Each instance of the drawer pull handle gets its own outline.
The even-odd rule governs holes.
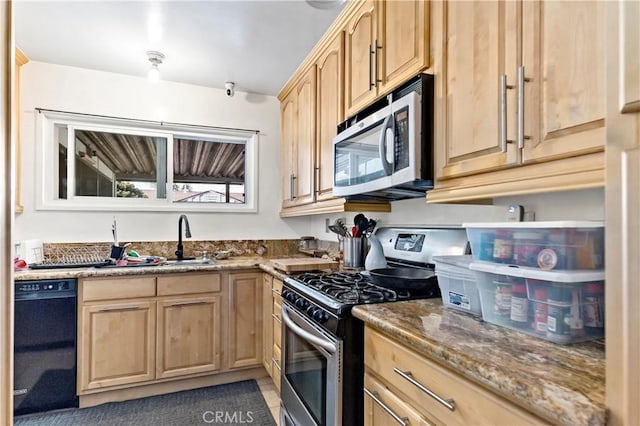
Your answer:
[[[451,411],[455,411],[455,403],[453,399],[444,399],[429,389],[424,386],[413,378],[411,371],[404,372],[398,368],[394,368],[393,371],[405,379],[425,393],[437,401]]]
[[[367,390],[369,389],[363,388],[364,392],[378,405],[386,412],[392,417],[393,417],[396,422],[403,426],[409,426],[409,419],[406,417],[401,417],[392,410],[378,398],[378,392],[372,391]]]
[[[280,362],[274,358],[272,358],[272,362],[276,367],[277,368],[279,369],[277,370],[281,370]]]
[[[280,323],[282,322],[280,318],[275,314],[272,314],[273,319]]]
[[[173,303],[167,306],[180,306],[197,305],[201,305],[209,303],[210,302],[204,301],[192,301],[188,302],[179,302]]]
[[[135,306],[131,306],[129,307],[121,307],[107,308],[99,309],[98,312],[120,312],[135,311],[144,309],[146,309],[141,307]]]

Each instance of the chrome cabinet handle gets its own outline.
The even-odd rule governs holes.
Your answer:
[[[393,371],[405,379],[425,393],[437,401],[451,411],[455,411],[455,403],[453,399],[444,399],[414,379],[410,371],[403,372],[403,371],[397,368],[394,368]]]
[[[409,419],[406,417],[401,417],[397,414],[385,404],[377,397],[378,392],[374,392],[370,391],[366,388],[363,388],[364,392],[379,406],[392,417],[398,423],[403,426],[409,426]]]
[[[320,193],[320,167],[315,167],[314,170],[315,174],[314,178],[315,180],[314,184],[315,188],[315,193],[318,194]]]
[[[518,148],[520,149],[524,148],[524,139],[530,139],[530,137],[524,135],[524,83],[531,81],[529,78],[525,78],[525,70],[523,65],[518,68],[518,93],[517,126],[517,140]]]
[[[273,319],[280,323],[282,322],[280,318],[275,314],[272,314]]]
[[[291,174],[290,179],[290,201],[292,201],[296,198],[294,194],[295,190],[295,180],[296,178],[294,174]]]
[[[369,89],[370,89],[376,86],[375,85],[372,81],[372,52],[373,54],[371,43],[369,46],[369,62],[368,67],[369,65],[368,71],[369,85]]]
[[[515,87],[511,85],[507,85],[507,78],[506,74],[500,75],[500,98],[501,102],[500,107],[500,133],[501,151],[506,154],[507,150],[507,143],[511,143],[514,141],[507,140],[507,89],[512,89]]]
[[[380,49],[383,47],[378,45],[378,41],[377,38],[374,42],[373,57],[374,77],[373,82],[375,87],[377,87],[378,83],[382,81],[378,79],[378,49]]]

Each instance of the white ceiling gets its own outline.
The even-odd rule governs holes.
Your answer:
[[[32,60],[145,77],[150,65],[145,52],[151,50],[161,51],[167,57],[159,67],[162,79],[211,87],[224,88],[225,81],[234,81],[236,90],[267,95],[276,95],[340,12],[343,4],[327,9],[313,8],[304,0],[123,1],[41,1],[19,0],[15,3],[15,29],[16,45]]]

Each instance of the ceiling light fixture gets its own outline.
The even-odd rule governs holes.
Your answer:
[[[154,51],[147,51],[146,53],[148,57],[149,62],[151,63],[151,67],[148,72],[148,77],[149,81],[153,82],[157,82],[160,78],[160,74],[159,70],[158,65],[163,63],[164,58],[165,60],[165,55],[160,52]]]
[[[336,7],[341,6],[347,1],[345,0],[306,0],[307,4],[308,4],[314,8],[319,9],[331,9]]]

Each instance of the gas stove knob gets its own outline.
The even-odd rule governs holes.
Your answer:
[[[314,313],[319,309],[311,305],[307,307],[306,312],[310,317],[313,317]]]
[[[329,319],[327,314],[320,309],[316,309],[316,311],[312,314],[312,318],[319,323],[324,323]]]
[[[303,309],[305,309],[309,304],[307,301],[301,298],[298,298],[295,302],[295,304],[298,308]]]

